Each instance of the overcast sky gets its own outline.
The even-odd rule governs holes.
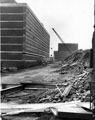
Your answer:
[[[32,10],[40,21],[41,21],[46,29],[50,35],[50,49],[52,46],[53,50],[53,51],[58,49],[58,43],[61,43],[57,36],[55,34],[52,30],[52,28],[56,28],[55,29],[64,41],[66,43],[78,43],[79,47],[79,49],[87,49],[91,48],[91,43],[93,31],[94,19],[94,0],[15,0],[18,2],[23,3],[27,3]]]

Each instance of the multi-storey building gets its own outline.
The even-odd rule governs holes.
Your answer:
[[[23,3],[17,3],[13,0],[1,0],[0,7],[0,25],[1,49],[1,63],[2,67],[6,67],[15,66],[19,67],[24,66],[29,66],[33,64],[35,64],[43,57],[48,57],[49,55],[49,51],[50,37],[48,33],[42,24],[32,11],[27,4]]]

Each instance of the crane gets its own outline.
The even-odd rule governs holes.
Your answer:
[[[56,32],[54,28],[51,29],[55,32],[55,33],[62,43],[64,43],[63,39],[62,39],[58,33]],[[64,44],[65,48],[67,49],[70,54],[72,54],[72,53],[68,47]]]
[[[58,33],[56,32],[54,28],[51,29],[55,32],[55,33],[62,43],[64,43],[63,39],[62,39]]]

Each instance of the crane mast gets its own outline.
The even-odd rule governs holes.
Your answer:
[[[51,29],[55,32],[55,33],[62,43],[64,43],[63,39],[62,39],[58,33],[56,32],[54,28]]]
[[[62,44],[63,43],[65,42],[63,40],[58,33],[56,32],[54,28],[52,28],[52,29],[60,40]],[[72,53],[68,47],[64,44],[65,47],[70,54]]]

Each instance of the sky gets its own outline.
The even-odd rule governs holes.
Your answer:
[[[94,20],[94,0],[15,0],[19,3],[27,3],[37,17],[44,26],[50,35],[50,54],[53,54],[53,50],[54,51],[58,50],[58,43],[62,43],[61,42],[54,32],[53,32],[52,28],[54,28],[61,37],[63,39],[64,43],[78,43],[78,48],[81,49],[90,49],[92,46],[92,36],[94,29],[93,30]]]

